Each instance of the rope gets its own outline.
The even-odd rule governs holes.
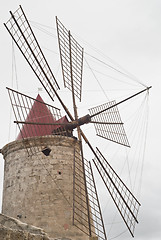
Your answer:
[[[105,65],[106,65],[110,68],[124,75],[134,81],[140,84],[145,87],[147,87],[144,83],[137,78],[137,77],[130,73],[119,64],[116,62],[111,58],[92,45],[79,36],[75,34],[75,36],[81,40],[81,41],[87,45],[93,50],[97,53],[102,56],[113,64],[117,66],[119,68],[123,70],[123,72],[114,67],[109,64],[108,64],[105,62],[86,52],[85,53],[94,59]]]
[[[93,71],[86,59],[85,57],[85,60],[94,77],[99,85],[103,93],[108,101],[109,101],[109,99],[107,95],[99,81]]]
[[[147,116],[146,120],[145,133],[144,143],[143,154],[143,159],[141,167],[141,172],[140,179],[139,183],[140,181],[138,192],[139,197],[141,193],[142,182],[143,176],[144,165],[145,159],[145,153],[147,142],[147,137],[148,129],[148,125],[149,111],[149,107],[148,105],[147,112]],[[148,100],[149,102],[149,99]]]
[[[18,91],[18,77],[17,72],[16,57],[15,55],[14,42],[12,38],[12,86],[13,88],[14,80],[14,75],[15,73],[16,87]]]
[[[42,47],[43,49],[47,49],[46,50],[51,52],[57,55],[60,54],[58,52],[54,51],[43,46]]]
[[[108,67],[124,76],[129,78],[134,81],[140,84],[145,87],[148,87],[139,80],[135,77],[131,75],[128,74],[130,73],[126,73],[120,70],[105,62],[99,59],[94,56],[91,56],[93,55],[86,53],[88,52],[85,52],[87,55],[101,63]]]
[[[124,231],[114,237],[108,239],[110,240],[115,239],[119,237],[125,233],[126,232],[128,231],[126,230],[124,230]]]
[[[18,77],[17,72],[16,59],[14,46],[14,42],[12,38],[12,72],[11,85],[13,89],[14,83],[14,75],[15,77],[15,78],[16,82],[15,80],[17,91],[18,89]],[[8,141],[10,140],[11,132],[11,126],[12,112],[12,108],[10,107],[9,123],[9,128],[8,137]],[[16,130],[15,134],[16,136],[17,129],[18,128],[16,128],[15,132]]]
[[[95,69],[90,67],[91,71],[92,70],[102,75],[110,78],[114,80],[119,81],[123,83],[127,83],[126,84],[134,86],[134,83],[132,83],[119,79],[108,74],[106,74]],[[84,67],[88,67],[89,68],[88,64],[87,66]],[[110,90],[111,92],[111,89]]]
[[[127,148],[126,151],[126,159],[128,171],[128,174],[130,183],[130,187],[132,190],[132,186],[131,173],[129,163],[128,155],[127,152]]]
[[[47,28],[56,30],[56,28],[54,27],[48,26],[50,25],[41,24],[41,23],[30,20],[29,21],[31,25],[34,24]]]
[[[128,179],[130,179],[131,191],[132,189],[133,192],[136,187],[136,182],[138,179],[138,178],[140,174],[140,179],[138,182],[137,198],[138,197],[139,197],[141,189],[142,184],[143,166],[144,166],[146,142],[147,135],[147,131],[148,115],[146,111],[145,113],[148,104],[146,100],[147,100],[147,93],[141,104],[139,108],[135,114],[135,116],[137,112],[137,118],[134,122],[133,120],[134,123],[131,127],[130,125],[130,129],[132,129],[131,135],[133,139],[132,143],[132,147],[134,144],[134,148],[129,150],[126,150],[126,159],[128,170],[128,175],[129,175]],[[135,166],[135,174],[133,184],[133,186],[132,187],[131,180],[131,175],[132,169],[133,171]],[[131,165],[129,165],[129,159],[133,160],[131,163]],[[139,168],[140,166],[141,164],[141,169]],[[137,127],[140,126],[139,128]],[[139,131],[139,136],[138,134]],[[132,154],[134,155],[129,155]],[[136,140],[137,138],[137,142]],[[136,165],[135,163],[136,161]]]
[[[143,151],[142,149],[144,148],[145,132],[145,118],[143,119],[145,112],[144,114],[145,109],[143,109],[143,111],[140,115],[140,132],[138,142],[138,162],[136,168],[136,172],[134,180],[134,188],[135,188],[137,177],[138,174],[139,176],[139,170],[140,160],[141,162],[143,158],[142,153],[143,155]],[[145,108],[145,104],[143,107]]]
[[[139,83],[140,84],[145,87],[148,87],[137,78],[133,75],[124,69],[117,63],[109,57],[104,54],[99,50],[94,47],[86,41],[85,41],[82,39],[84,43],[86,43],[88,45],[98,53],[103,56],[107,59],[109,60],[123,70],[123,71],[120,70],[107,63],[92,55],[86,52],[84,53],[87,55],[104,65],[113,70],[128,78],[129,78],[135,82]],[[57,38],[56,34],[54,34],[44,29],[44,28],[53,29],[51,30],[56,30],[56,28],[42,24],[33,21],[29,21],[33,27],[34,27],[46,34],[54,38]],[[89,65],[88,62],[87,64]],[[89,68],[91,69],[90,66]],[[80,38],[79,36],[78,38]],[[37,25],[39,26],[36,26]]]
[[[32,26],[42,32],[54,38],[56,38],[58,37],[54,34],[48,31],[43,28],[44,27],[52,29],[56,30],[55,29],[55,28],[47,26],[47,25],[40,24],[36,22],[32,21],[29,21],[31,25]],[[36,26],[36,24],[38,25],[40,26]]]

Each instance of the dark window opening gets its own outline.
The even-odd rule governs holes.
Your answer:
[[[51,151],[51,149],[47,147],[45,147],[42,151],[42,152],[45,156],[49,156],[49,155]]]

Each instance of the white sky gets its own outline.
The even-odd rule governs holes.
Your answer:
[[[3,24],[9,19],[9,11],[15,11],[18,7],[21,4],[29,20],[53,27],[55,28],[55,16],[58,16],[65,26],[73,32],[78,38],[78,40],[85,49],[85,51],[101,59],[98,54],[90,49],[90,44],[118,63],[148,86],[152,85],[153,87],[150,92],[150,98],[149,105],[150,109],[149,116],[148,141],[147,142],[143,176],[141,199],[140,200],[142,205],[139,216],[139,224],[136,228],[135,237],[136,240],[157,240],[161,239],[161,209],[160,205],[161,199],[161,190],[160,192],[161,180],[160,174],[161,168],[160,160],[161,152],[159,143],[161,131],[160,125],[161,119],[160,109],[161,65],[161,16],[160,12],[161,8],[161,0],[102,0],[98,1],[94,0],[84,0],[78,1],[74,0],[62,1],[58,0],[34,1],[28,0],[16,1],[2,0],[0,11],[0,30],[1,34],[0,43],[0,51],[1,55],[0,60],[1,71],[0,88],[0,107],[1,111],[0,124],[0,130],[1,134],[0,141],[0,149],[10,141],[14,140],[15,134],[15,130],[14,123],[10,124],[10,104],[5,86],[9,87],[16,86],[15,76],[12,82],[12,41]],[[19,89],[24,92],[35,97],[36,93],[33,89],[37,89],[40,85],[25,62],[15,47],[17,72]],[[84,94],[85,101],[81,110],[83,115],[83,110],[86,105],[94,106],[105,101],[96,86],[96,79],[87,73],[84,78],[84,88],[88,89]],[[58,51],[56,38],[51,39],[49,45],[37,29],[33,29],[38,35],[38,40],[47,48]],[[48,51],[47,53],[55,75],[58,68],[57,56],[53,57],[52,53]],[[3,159],[0,155],[0,206],[1,204],[3,173]],[[107,95],[110,96],[109,85],[107,79],[97,75],[101,84],[106,91]],[[117,224],[112,228],[114,229],[109,235],[109,240],[122,233],[117,230]],[[115,239],[131,239],[130,235],[126,233]],[[55,36],[55,29],[49,29],[54,34]],[[118,87],[116,81],[114,88]],[[101,67],[96,70],[102,71]],[[88,83],[89,77],[92,82]],[[110,154],[107,150],[108,157]],[[85,65],[84,69],[88,68]],[[14,118],[12,117],[12,123]]]

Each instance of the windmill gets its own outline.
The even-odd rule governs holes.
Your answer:
[[[130,147],[117,106],[130,99],[150,89],[151,87],[146,88],[139,92],[117,103],[113,101],[95,107],[89,110],[89,114],[82,117],[78,117],[76,100],[81,101],[82,87],[83,57],[83,49],[80,45],[56,16],[56,19],[59,47],[64,86],[70,90],[72,94],[74,117],[72,116],[64,102],[59,95],[59,86],[43,53],[23,10],[21,6],[13,13],[10,11],[11,17],[4,25],[40,82],[53,102],[56,97],[66,113],[67,117],[62,117],[59,109],[43,102],[40,98],[34,99],[24,94],[9,88],[8,90],[16,121],[14,122],[18,125],[29,156],[36,154],[41,151],[47,156],[50,155],[51,149],[47,146],[44,148],[37,147],[36,144],[31,146],[27,138],[30,137],[30,132],[37,134],[42,131],[48,129],[50,135],[73,137],[73,130],[77,129],[77,136],[79,144],[79,151],[75,154],[81,156],[75,158],[73,170],[73,224],[86,234],[90,236],[96,235],[100,239],[107,239],[102,215],[92,169],[91,163],[85,159],[83,148],[83,142],[87,144],[93,155],[93,162],[118,210],[130,233],[134,236],[135,223],[138,223],[137,217],[140,205],[139,201],[135,197],[108,162],[104,156],[97,147],[96,151],[80,127],[85,124],[94,124],[98,136],[126,147]],[[48,113],[43,120],[41,116],[37,121],[38,114],[34,109],[34,104],[37,104],[42,116],[43,116],[43,111]],[[80,203],[82,194],[83,196],[83,208]]]

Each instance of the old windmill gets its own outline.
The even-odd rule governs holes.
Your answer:
[[[74,118],[59,95],[59,86],[43,53],[21,6],[13,13],[10,11],[11,17],[5,24],[6,28],[21,52],[51,99],[57,98],[66,113],[67,117],[61,117],[60,109],[44,103],[40,97],[35,99],[7,87],[17,124],[18,124],[25,146],[29,156],[34,155],[41,151],[47,156],[50,155],[51,150],[48,146],[38,147],[28,140],[29,136],[55,135],[60,137],[65,136],[69,138],[73,138],[73,130],[77,128],[79,147],[79,158],[75,158],[73,169],[73,224],[86,234],[90,236],[95,235],[100,239],[107,239],[93,174],[90,162],[85,159],[83,148],[83,141],[87,144],[94,157],[93,162],[113,200],[125,223],[132,236],[134,236],[135,223],[138,223],[137,217],[140,204],[139,202],[110,165],[97,147],[96,151],[80,127],[85,124],[94,124],[98,136],[122,145],[129,148],[129,144],[117,106],[122,103],[150,89],[151,87],[146,88],[139,92],[117,103],[113,101],[104,104],[93,108],[89,110],[89,114],[79,118],[77,110],[76,98],[81,101],[82,83],[83,57],[83,49],[73,37],[70,31],[67,30],[56,16],[57,29],[59,46],[63,77],[65,87],[71,91],[72,95],[74,114]],[[83,194],[83,207],[79,205]],[[36,103],[38,106],[39,111],[35,111]]]

